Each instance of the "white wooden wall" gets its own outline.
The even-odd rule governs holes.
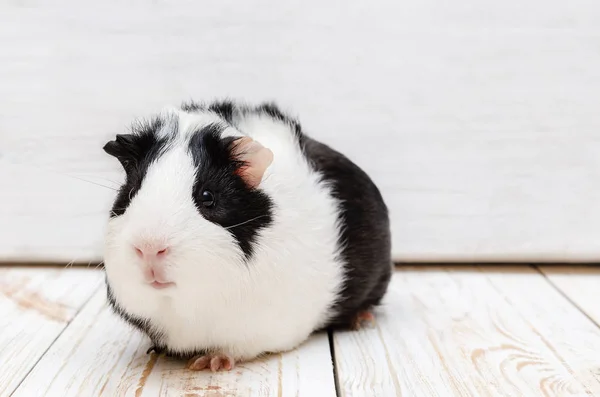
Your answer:
[[[182,100],[230,96],[252,100],[275,99],[298,114],[309,133],[346,153],[371,174],[383,191],[392,212],[395,258],[402,260],[599,260],[600,252],[600,3],[596,0],[476,0],[282,1],[234,0],[214,2],[182,1],[106,1],[102,2],[5,0],[0,3],[0,260],[94,261],[101,259],[103,227],[114,191],[72,177],[114,187],[122,178],[117,163],[100,150],[105,141],[124,130],[133,117],[146,115]]]

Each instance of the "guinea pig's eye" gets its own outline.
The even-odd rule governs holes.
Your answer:
[[[208,208],[213,207],[215,203],[215,199],[213,194],[211,191],[205,190],[204,190],[201,195],[201,201],[203,206]]]

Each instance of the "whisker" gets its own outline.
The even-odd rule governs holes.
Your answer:
[[[15,165],[26,167],[31,167],[36,169],[50,174],[54,174],[70,178],[85,182],[98,186],[106,188],[114,191],[118,191],[118,189],[99,183],[88,180],[74,175],[63,173],[45,168],[37,165],[31,164],[24,164],[17,160],[11,159],[9,158],[10,162]],[[2,156],[3,158],[7,158],[6,156]]]
[[[118,189],[102,184],[88,180],[72,175],[59,173],[57,171],[57,174],[68,177],[85,182],[98,186],[106,188],[114,191],[118,191]]]
[[[243,225],[253,221],[260,218],[270,216],[265,214],[264,214],[259,216],[258,216],[237,224],[223,228],[227,230],[229,229]]]
[[[117,188],[121,185],[121,183],[108,178],[92,174],[78,174],[79,176],[96,178],[97,179],[101,179],[108,182],[115,184]]]

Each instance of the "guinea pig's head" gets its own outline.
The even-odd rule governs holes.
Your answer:
[[[244,137],[233,127],[215,113],[172,111],[134,126],[131,134],[119,135],[104,146],[104,150],[119,161],[125,172],[125,180],[118,192],[110,215],[105,246],[105,267],[110,288],[119,295],[127,291],[145,294],[161,294],[187,288],[219,289],[242,270],[255,251],[255,244],[261,230],[272,222],[272,200],[258,187],[274,157],[271,151],[249,137]]]

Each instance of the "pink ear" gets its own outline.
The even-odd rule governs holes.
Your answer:
[[[237,140],[233,143],[232,153],[235,158],[245,163],[245,166],[238,171],[239,174],[250,188],[256,188],[261,182],[267,168],[269,167],[273,160],[273,154],[271,150],[263,146],[258,142],[249,137],[244,137]]]

